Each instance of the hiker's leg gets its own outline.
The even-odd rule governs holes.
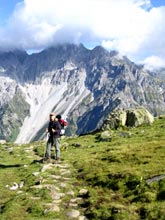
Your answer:
[[[45,157],[48,158],[52,157],[51,156],[51,149],[53,142],[52,138],[50,136],[47,142],[46,151]]]
[[[54,140],[56,155],[56,160],[59,160],[60,158],[60,138],[55,138]]]

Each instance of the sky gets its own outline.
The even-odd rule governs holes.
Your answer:
[[[165,0],[0,0],[0,50],[23,49],[29,52],[39,51],[45,48],[61,43],[73,43],[77,44],[81,43],[85,46],[90,49],[98,45],[102,46],[108,50],[117,50],[121,55],[125,55],[134,62],[144,64],[148,68],[154,68],[165,67]]]

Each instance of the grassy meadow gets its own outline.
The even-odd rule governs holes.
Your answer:
[[[78,204],[80,210],[87,219],[104,220],[139,220],[143,219],[150,220],[165,220],[165,116],[156,118],[152,125],[145,125],[134,128],[128,128],[124,127],[117,130],[110,131],[110,139],[104,140],[101,137],[101,132],[75,137],[66,137],[62,139],[61,154],[62,164],[69,164],[72,178],[71,184],[77,194],[82,187],[89,191],[83,197],[83,203]],[[43,219],[52,220],[56,219],[65,220],[64,211],[65,207],[61,207],[63,211],[56,213],[51,212],[46,215],[43,212],[43,201],[52,202],[47,189],[34,189],[30,186],[39,185],[39,181],[33,173],[42,169],[43,164],[39,162],[35,162],[35,160],[40,160],[43,156],[45,146],[45,142],[36,142],[26,145],[15,145],[11,143],[0,145],[0,152],[0,219],[5,220],[22,220],[26,219],[28,220]],[[20,183],[24,182],[23,188],[16,192],[8,189],[14,182]],[[53,172],[49,171],[40,175],[47,182],[52,183],[51,179],[48,180],[48,176]],[[30,200],[35,197],[40,197],[40,200]],[[67,203],[67,197],[65,200],[61,205]],[[58,170],[54,171],[58,174]]]

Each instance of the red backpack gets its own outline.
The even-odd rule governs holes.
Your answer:
[[[60,119],[58,120],[63,130],[63,128],[64,128],[68,125],[67,121],[64,120],[64,119]]]
[[[65,120],[61,118],[61,115],[57,115],[56,117],[58,120],[61,126],[60,136],[61,134],[61,136],[65,135],[65,129],[68,124],[66,120],[65,122]]]

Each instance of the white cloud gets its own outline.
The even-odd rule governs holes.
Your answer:
[[[1,47],[16,47],[29,49],[40,49],[61,42],[83,43],[89,45],[93,45],[95,42],[102,45],[108,49],[111,50],[115,49],[136,61],[147,58],[147,56],[160,56],[161,58],[165,58],[165,42],[164,38],[165,30],[165,7],[151,8],[150,0],[68,0],[24,0],[24,2],[18,4],[8,22],[7,27],[0,27],[0,43]]]
[[[165,60],[164,60],[159,57],[155,56],[150,56],[152,57],[147,57],[143,62],[145,66],[145,68],[151,70],[155,69],[159,69],[161,67],[165,67]]]

